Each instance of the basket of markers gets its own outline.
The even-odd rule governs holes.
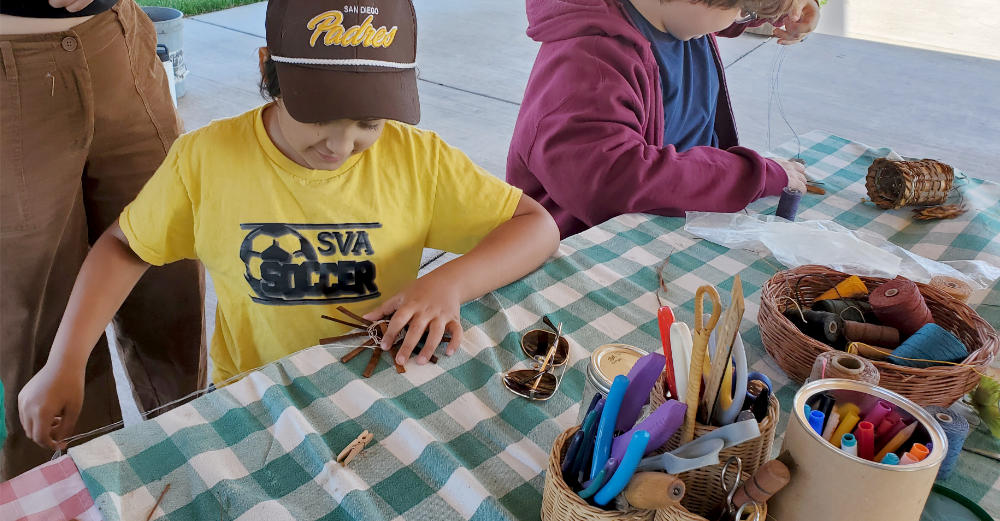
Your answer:
[[[836,350],[845,351],[869,359],[878,371],[878,384],[922,405],[947,406],[975,388],[985,367],[989,365],[1000,349],[1000,338],[994,328],[961,300],[971,290],[959,287],[962,281],[937,277],[928,284],[917,283],[901,277],[893,279],[854,276],[821,266],[807,265],[777,273],[762,288],[758,320],[764,347],[787,374],[797,382],[805,381],[819,355]]]

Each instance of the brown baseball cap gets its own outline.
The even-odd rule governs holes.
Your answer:
[[[416,125],[420,118],[416,76],[416,19],[412,0],[269,0],[266,17],[266,39],[271,58],[275,63],[283,102],[292,117],[299,122],[316,123],[346,118],[357,120],[381,117]]]

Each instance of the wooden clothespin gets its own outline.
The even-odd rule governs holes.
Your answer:
[[[352,460],[364,450],[366,445],[373,440],[373,436],[368,430],[364,430],[359,436],[340,452],[337,458],[337,462],[345,466],[349,464]]]

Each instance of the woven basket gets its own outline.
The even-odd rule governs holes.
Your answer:
[[[561,464],[567,448],[567,441],[580,427],[574,426],[560,434],[555,440],[550,456],[545,477],[542,502],[541,515],[542,521],[652,521],[655,512],[651,510],[607,511],[592,506],[578,496],[564,481],[561,474]]]
[[[869,197],[880,209],[896,209],[905,206],[937,205],[945,202],[952,187],[954,179],[954,172],[952,167],[943,163],[929,159],[914,161],[894,161],[877,157],[869,168],[866,178],[866,186]]]
[[[721,465],[717,465],[693,470],[683,473],[679,476],[685,483],[686,491],[680,507],[656,510],[654,521],[710,521],[704,518],[723,501],[725,496],[720,484]],[[727,472],[727,482],[732,483],[732,477],[735,473],[735,467],[731,467]],[[767,508],[765,503],[761,507],[761,514],[760,519],[766,519]],[[741,475],[741,480],[745,482],[751,478],[751,474],[745,471]]]
[[[987,367],[1000,349],[1000,336],[988,323],[966,304],[951,297],[940,289],[921,283],[916,283],[931,312],[935,323],[956,335],[967,347],[969,354],[961,366],[944,365],[925,368],[908,367],[881,361],[873,361],[880,373],[880,386],[896,392],[923,406],[933,405],[948,406],[976,387],[980,379],[979,373]],[[791,304],[789,297],[803,306],[811,306],[813,299],[850,275],[821,266],[808,265],[777,273],[762,288],[758,320],[765,349],[791,378],[800,383],[809,376],[813,363],[819,354],[833,350],[829,346],[804,334],[781,313]],[[861,277],[870,291],[888,280],[883,278]]]
[[[751,474],[755,473],[758,468],[771,458],[771,453],[780,411],[780,405],[776,396],[771,393],[769,402],[768,415],[759,425],[761,436],[732,447],[722,450],[719,455],[720,461],[724,462],[731,456],[739,456],[743,463],[743,469]],[[665,386],[665,373],[662,373],[650,396],[650,410],[657,408],[665,402],[664,390]],[[671,437],[659,452],[663,452],[673,450],[680,446],[681,430]],[[713,431],[719,427],[706,425],[696,422],[694,432],[695,439]],[[749,385],[754,392],[759,392],[763,384],[758,381],[751,381]],[[722,465],[708,468],[718,468]]]

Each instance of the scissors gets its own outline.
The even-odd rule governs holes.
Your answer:
[[[712,285],[704,285],[698,288],[695,297],[695,330],[693,336],[693,344],[686,396],[687,409],[685,422],[683,427],[681,442],[686,443],[693,439],[695,420],[699,403],[699,395],[703,372],[710,371],[710,365],[707,356],[707,346],[712,331],[717,324],[721,315],[721,301],[717,291]],[[704,322],[704,297],[708,294],[712,304],[712,311],[707,326]]]
[[[724,521],[733,519],[737,511],[733,504],[733,499],[737,490],[741,486],[742,464],[742,460],[736,456],[731,456],[722,467],[720,478],[721,487],[726,496],[722,511],[722,515],[719,517],[719,521]],[[731,487],[729,484],[726,477],[729,469],[732,464],[736,464],[736,471]]]

